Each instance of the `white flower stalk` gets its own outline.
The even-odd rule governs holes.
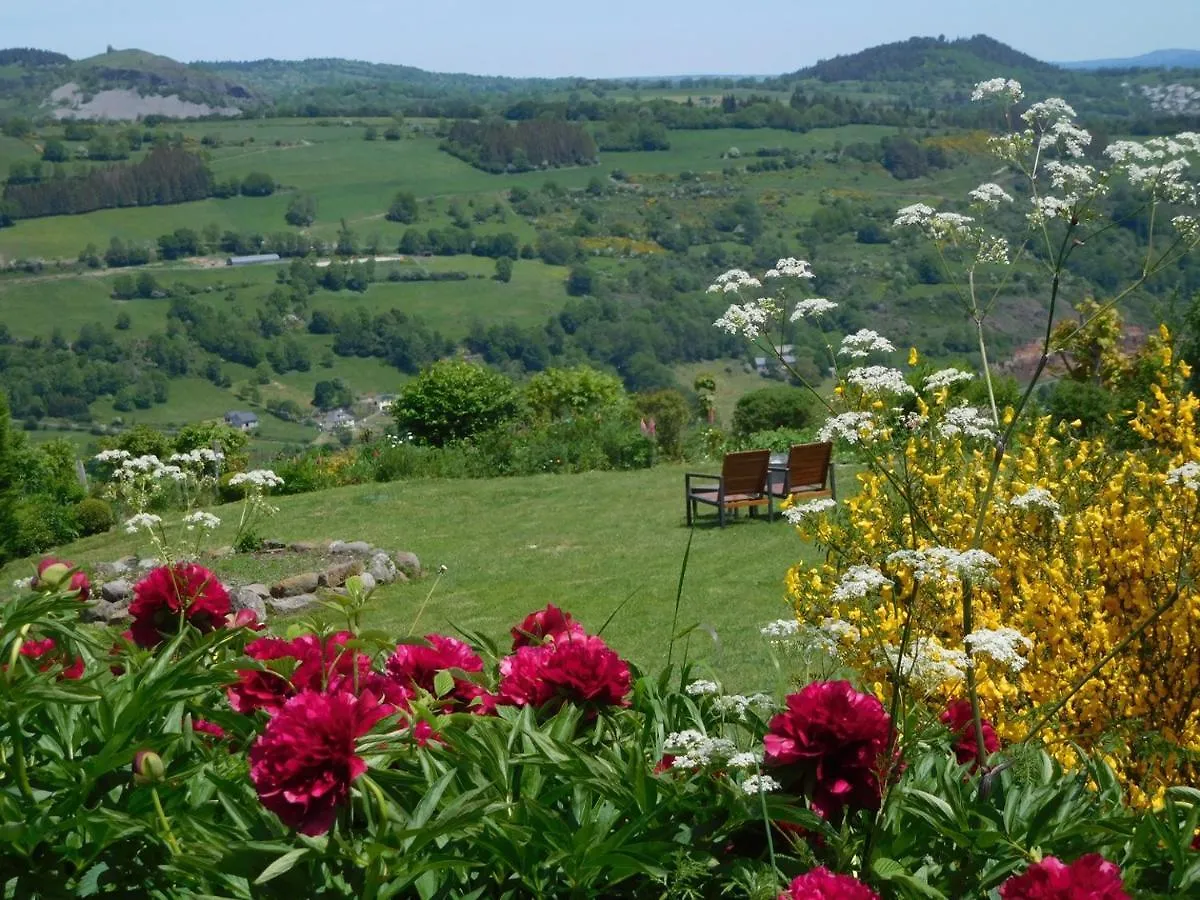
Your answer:
[[[1033,641],[1015,629],[1008,627],[997,629],[978,629],[965,636],[964,643],[971,657],[988,657],[1013,673],[1021,672],[1029,664],[1022,651],[1027,652],[1033,648]]]
[[[831,593],[831,599],[835,602],[842,602],[865,598],[869,594],[877,592],[886,586],[892,585],[892,581],[875,568],[864,565],[853,565],[845,572]]]
[[[745,271],[740,269],[732,269],[717,277],[713,284],[708,287],[707,292],[711,293],[724,292],[734,292],[746,287],[760,288],[762,285],[760,280],[755,278]]]
[[[1172,218],[1172,224],[1179,236],[1186,241],[1194,244],[1200,241],[1200,219],[1194,216],[1188,215],[1181,215]]]
[[[278,487],[284,485],[284,480],[271,470],[260,469],[234,474],[229,481],[230,486],[246,485],[255,488],[266,489]]]
[[[685,692],[691,696],[701,696],[720,693],[721,688],[719,684],[710,680],[697,680],[688,684],[685,688]]]
[[[1192,461],[1171,469],[1167,472],[1166,485],[1179,485],[1194,492],[1200,490],[1200,463]]]
[[[868,366],[851,369],[846,376],[847,382],[869,395],[890,394],[897,396],[908,396],[915,395],[915,390],[907,383],[902,372],[893,368],[882,366]]]
[[[201,511],[197,511],[186,516],[182,519],[187,531],[194,531],[198,529],[202,531],[212,531],[219,527],[221,522],[220,518],[212,514]]]
[[[901,678],[921,690],[931,692],[964,680],[970,661],[966,653],[945,648],[934,638],[919,638],[911,643],[902,655],[895,645],[885,645],[882,649],[882,655],[892,669],[897,671]]]
[[[923,383],[926,391],[934,391],[948,388],[954,385],[971,381],[975,376],[971,373],[953,367],[940,370],[925,378]]]
[[[984,183],[969,192],[968,196],[978,205],[992,209],[998,209],[1001,202],[1014,203],[1014,198],[996,183]]]
[[[981,549],[972,549],[961,551],[942,546],[934,546],[915,550],[895,551],[886,558],[889,564],[908,568],[916,582],[936,582],[953,585],[965,580],[984,584],[993,583],[992,573],[999,564],[999,559]]]
[[[976,258],[977,262],[983,264],[1006,265],[1010,264],[1010,248],[1007,239],[1002,236],[985,236],[980,233]]]
[[[769,712],[774,709],[774,700],[768,694],[757,693],[749,696],[739,695],[726,695],[714,697],[712,704],[713,710],[720,714],[734,717],[740,720],[745,720],[750,711]]]
[[[786,520],[793,525],[800,525],[810,518],[832,510],[837,506],[837,502],[827,497],[788,507],[783,513]]]
[[[844,337],[838,351],[839,355],[848,356],[852,358],[864,358],[875,352],[894,352],[895,348],[893,344],[873,330],[864,328],[853,334]]]
[[[756,769],[761,760],[757,753],[744,751],[732,755],[729,759],[727,764],[730,769]]]
[[[968,438],[977,438],[995,441],[996,435],[993,420],[985,413],[977,408],[965,404],[946,410],[943,419],[936,425],[941,436],[949,438],[960,436]]]
[[[738,751],[733,741],[725,738],[711,738],[699,731],[690,729],[682,732],[668,734],[664,744],[664,751],[676,756],[671,768],[692,770],[725,763]]]
[[[1031,104],[1027,110],[1020,116],[1028,125],[1047,124],[1058,121],[1063,118],[1076,118],[1076,111],[1062,98],[1053,97],[1045,100]]]
[[[33,577],[27,577],[25,578],[19,578],[14,580],[13,587],[18,590],[28,590],[32,588]]]
[[[761,794],[778,791],[782,789],[782,785],[775,779],[769,775],[755,774],[747,777],[741,784],[742,789],[748,796],[758,796]]]
[[[790,321],[795,322],[807,318],[820,316],[837,308],[838,304],[823,298],[810,298],[797,303],[790,316]]]
[[[1007,503],[1012,507],[1026,511],[1036,509],[1046,510],[1058,517],[1060,511],[1060,505],[1050,492],[1044,488],[1035,486],[1020,494],[1012,497]]]
[[[713,323],[716,327],[728,333],[741,336],[749,340],[756,340],[779,313],[777,305],[769,298],[764,298],[746,303],[731,305],[721,317]]]
[[[95,461],[103,464],[116,463],[121,463],[131,458],[131,454],[127,451],[120,449],[110,449],[98,453],[94,458]]]
[[[160,516],[148,513],[140,513],[133,516],[126,521],[124,527],[127,534],[136,534],[141,530],[145,530],[153,533],[161,524],[162,520]]]
[[[799,632],[799,622],[793,618],[791,619],[780,619],[763,626],[760,630],[761,634],[769,639],[775,639],[786,638],[794,636]]]
[[[900,209],[892,225],[899,228],[908,227],[918,228],[925,230],[936,211],[931,207],[925,204],[918,203]]]
[[[997,77],[977,83],[971,95],[971,101],[978,102],[996,98],[1011,104],[1019,102],[1024,96],[1022,85],[1016,80]]]
[[[1048,221],[1056,219],[1068,220],[1072,218],[1078,198],[1074,196],[1063,198],[1049,195],[1036,198],[1033,202],[1033,208],[1027,217],[1034,227],[1039,227]]]
[[[829,419],[822,427],[818,436],[821,441],[826,442],[840,438],[851,444],[858,444],[873,437],[875,433],[875,422],[871,413],[851,411],[839,414]]]

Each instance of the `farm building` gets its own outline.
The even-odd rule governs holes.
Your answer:
[[[231,427],[244,431],[256,429],[259,425],[259,421],[257,415],[251,412],[237,411],[230,411],[225,414],[224,419],[225,423]]]
[[[262,254],[242,256],[232,256],[227,259],[227,265],[232,266],[241,266],[277,262],[282,258],[277,253],[270,253],[268,254]]]
[[[357,424],[355,419],[351,412],[344,408],[339,408],[331,411],[319,420],[319,426],[322,430],[329,431],[334,431],[340,429],[355,429]]]

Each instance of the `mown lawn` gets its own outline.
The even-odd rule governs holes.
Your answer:
[[[263,533],[283,540],[362,539],[381,547],[415,551],[430,572],[445,564],[446,574],[378,590],[371,622],[400,636],[409,632],[427,596],[429,600],[416,624],[419,632],[464,627],[503,642],[507,629],[529,611],[551,602],[568,609],[594,630],[616,613],[604,636],[621,652],[645,668],[665,663],[671,633],[676,589],[689,537],[682,513],[683,467],[664,466],[645,471],[481,480],[421,481],[374,484],[279,499],[280,512]],[[680,606],[678,627],[701,625],[684,643],[690,656],[735,690],[774,686],[777,673],[758,629],[766,622],[788,615],[782,583],[788,566],[812,552],[786,523],[743,519],[722,530],[710,525],[695,528]],[[61,552],[81,563],[94,563],[149,549],[145,542],[118,531],[80,541]],[[244,582],[278,573],[278,565],[237,556],[215,566],[219,574]],[[215,510],[226,521],[214,541],[228,542],[240,507],[230,506]],[[28,563],[16,563],[3,570],[4,584],[28,571]]]

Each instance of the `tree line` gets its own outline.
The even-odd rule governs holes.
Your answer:
[[[494,173],[527,171],[545,166],[589,165],[596,163],[597,151],[596,141],[582,126],[562,120],[538,119],[511,124],[501,120],[478,122],[460,120],[453,123],[441,148],[478,168]]]

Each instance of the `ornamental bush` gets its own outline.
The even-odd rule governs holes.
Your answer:
[[[100,498],[90,497],[79,502],[75,509],[75,517],[81,537],[104,533],[110,530],[115,525],[115,518],[110,504]]]
[[[457,360],[442,360],[432,365],[405,386],[394,406],[395,420],[401,433],[410,433],[417,442],[439,446],[467,439],[492,429],[516,417],[519,410],[519,397],[513,382],[504,375],[475,364]]]

